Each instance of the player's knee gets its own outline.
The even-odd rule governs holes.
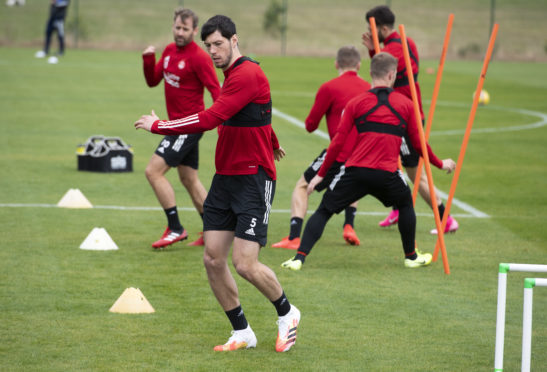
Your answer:
[[[251,282],[253,281],[254,275],[256,268],[255,263],[252,262],[248,260],[238,259],[234,259],[233,262],[234,267],[237,273],[243,278]]]
[[[217,271],[224,267],[225,265],[225,260],[214,256],[214,255],[209,254],[206,249],[203,256],[203,261],[204,265],[207,270]]]

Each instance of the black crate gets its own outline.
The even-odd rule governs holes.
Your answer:
[[[84,145],[79,145],[77,150],[78,170],[81,171],[106,172],[133,172],[133,155],[131,147],[127,145],[119,137],[106,137],[99,135],[90,137]]]

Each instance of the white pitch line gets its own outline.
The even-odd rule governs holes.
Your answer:
[[[463,210],[478,218],[486,218],[490,217],[489,215],[453,197],[453,204],[456,205]],[[281,118],[301,128],[305,128],[305,123],[304,123],[298,119],[280,111],[274,108],[272,110],[272,114]],[[311,133],[330,141],[329,135],[319,129]],[[446,200],[447,194],[438,189],[438,191],[440,196]]]
[[[162,207],[136,206],[126,206],[104,205],[95,205],[91,208],[73,208],[76,209],[99,209],[139,211],[162,211]],[[55,204],[35,203],[0,203],[0,208],[49,208],[72,209],[70,208],[59,207]],[[370,216],[385,216],[386,211],[376,212],[371,211],[367,212],[363,211],[357,211],[356,214]],[[270,213],[291,213],[291,209],[272,209]],[[195,208],[189,207],[178,207],[178,211],[187,211],[191,212],[195,211]],[[450,214],[456,217],[471,217],[476,218],[477,216],[470,214]],[[417,213],[415,215],[420,216],[432,217],[433,213]],[[306,214],[312,214],[314,210],[309,210]],[[487,214],[483,217],[489,217]]]

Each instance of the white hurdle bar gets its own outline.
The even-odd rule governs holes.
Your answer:
[[[533,313],[532,309],[533,305],[533,287],[538,286],[547,287],[547,278],[525,278],[524,283],[523,317],[522,349],[522,361],[521,372],[529,372],[531,363],[531,352],[532,330],[532,317]]]
[[[495,356],[495,365],[494,372],[503,372],[504,342],[505,321],[506,303],[507,272],[511,271],[518,272],[524,272],[547,273],[547,265],[524,264],[510,263],[499,263],[498,284],[497,314],[496,327]]]

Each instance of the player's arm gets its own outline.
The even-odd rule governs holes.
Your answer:
[[[311,133],[317,129],[323,116],[324,116],[331,104],[330,96],[328,92],[326,86],[322,85],[317,92],[314,103],[307,118],[306,117],[305,124],[306,130]]]
[[[197,71],[198,78],[201,82],[207,89],[210,92],[213,102],[219,97],[220,93],[220,86],[212,61],[210,57],[204,56],[207,58],[200,58]]]
[[[161,81],[163,77],[163,56],[156,64],[155,55],[155,50],[154,46],[149,46],[142,52],[143,64],[143,70],[146,82],[149,87],[153,87],[158,85]]]
[[[155,114],[149,115],[144,115],[134,123],[135,129],[144,129],[156,134],[170,135],[200,133],[215,128],[233,116],[249,103],[253,101],[257,89],[257,85],[252,76],[241,75],[234,75],[225,85],[222,93],[209,109],[180,119],[170,121],[160,120]]]

